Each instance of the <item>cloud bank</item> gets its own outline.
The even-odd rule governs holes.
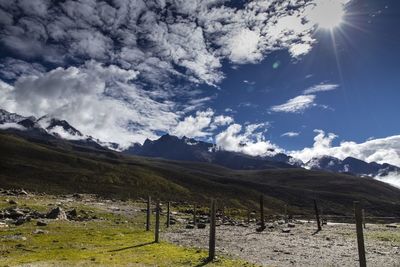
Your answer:
[[[332,142],[338,136],[332,133],[328,133],[328,134],[321,130],[314,130],[317,134],[314,139],[313,147],[305,148],[298,151],[289,151],[288,153],[292,156],[306,162],[312,158],[327,155],[335,157],[342,160],[348,157],[353,157],[367,162],[388,163],[396,166],[400,166],[400,135],[370,140],[362,143],[358,143],[350,141],[343,141],[337,146],[333,146]]]
[[[247,2],[239,8],[218,0],[167,1],[149,0],[80,1],[21,0],[17,1],[0,1],[0,47],[9,57],[0,59],[0,107],[13,112],[39,116],[47,114],[65,119],[84,133],[105,141],[116,142],[124,146],[131,142],[141,142],[146,138],[154,138],[161,132],[175,132],[180,135],[205,137],[203,130],[194,130],[188,126],[198,115],[193,112],[202,108],[210,98],[196,87],[201,84],[216,88],[225,76],[221,70],[224,61],[234,65],[257,63],[274,51],[287,50],[295,59],[309,52],[316,41],[313,36],[317,23],[310,19],[314,11],[321,3],[316,0],[275,1],[261,0]],[[211,119],[206,116],[198,122],[205,124]]]

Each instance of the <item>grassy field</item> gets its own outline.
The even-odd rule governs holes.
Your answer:
[[[20,226],[12,226],[0,229],[0,266],[94,266],[217,266],[253,266],[243,261],[219,256],[215,262],[206,263],[207,251],[181,247],[164,242],[154,243],[154,233],[144,231],[144,214],[140,213],[132,217],[105,212],[92,206],[79,203],[69,203],[68,206],[83,210],[97,216],[101,220],[94,220],[83,222],[50,220],[47,226],[38,227],[35,220]],[[34,208],[38,210],[45,211],[49,209],[49,205],[55,203],[56,199],[51,197],[36,197],[33,198],[18,199],[19,206]],[[0,210],[10,206],[5,201],[7,197],[0,197]],[[45,233],[34,233],[38,229],[42,229]]]

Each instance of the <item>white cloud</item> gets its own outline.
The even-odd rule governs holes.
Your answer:
[[[313,93],[329,91],[337,89],[340,86],[336,84],[319,84],[306,89],[306,90],[303,91],[304,94],[313,94]]]
[[[290,47],[289,50],[290,54],[295,58],[306,54],[310,52],[312,48],[311,44],[305,43],[298,43],[300,44],[295,44]]]
[[[200,111],[196,112],[196,116],[191,115],[187,117],[180,121],[176,127],[171,133],[180,137],[184,136],[192,138],[193,137],[205,137],[211,135],[210,131],[205,131],[210,125],[215,112],[209,109],[205,111]]]
[[[300,135],[300,133],[298,132],[288,132],[284,133],[280,136],[283,137],[296,137]]]
[[[314,38],[315,24],[308,19],[311,4],[319,5],[319,0],[289,2],[264,0],[245,2],[241,8],[235,8],[219,0],[165,1],[153,0],[77,1],[69,0],[52,2],[48,0],[37,0],[34,5],[30,0],[0,1],[0,41],[8,53],[18,56],[18,60],[3,60],[0,64],[0,75],[13,87],[0,92],[0,107],[24,114],[52,114],[65,119],[81,131],[106,141],[118,142],[125,145],[130,141],[142,141],[145,137],[154,138],[157,131],[171,131],[177,125],[176,132],[196,136],[208,136],[207,130],[202,129],[203,125],[211,129],[232,123],[233,119],[216,118],[201,114],[185,118],[187,114],[203,105],[213,97],[203,95],[198,85],[203,84],[217,87],[224,77],[221,62],[228,60],[236,65],[258,62],[276,50],[288,50],[294,58],[309,52],[315,42]],[[299,112],[313,105],[315,96],[300,96],[274,108],[285,112]],[[200,124],[191,132],[189,126],[197,119]],[[6,87],[2,81],[0,86]]]
[[[383,138],[370,140],[362,143],[358,143],[350,141],[343,141],[337,146],[332,146],[332,142],[338,136],[332,133],[327,134],[321,130],[314,130],[317,134],[314,139],[314,143],[313,147],[305,148],[303,150],[295,151],[289,151],[288,153],[292,156],[306,162],[312,158],[327,155],[335,157],[343,160],[347,157],[353,157],[367,162],[388,163],[396,166],[400,166],[400,135]]]
[[[192,138],[197,137],[204,137],[211,136],[215,130],[219,127],[226,126],[234,122],[233,118],[229,116],[221,115],[215,116],[215,112],[211,109],[207,109],[206,111],[197,111],[195,116],[191,115],[186,117],[178,123],[176,127],[172,130],[172,134],[176,135],[180,137],[184,136]]]
[[[234,122],[234,120],[233,118],[229,116],[219,115],[214,118],[213,124],[217,126],[223,126],[228,125]]]
[[[278,105],[271,107],[271,111],[275,112],[296,113],[300,113],[311,107],[315,105],[314,101],[316,97],[315,95],[301,95],[287,101],[286,103],[279,105]]]
[[[106,67],[94,61],[89,61],[82,67],[58,68],[39,76],[29,76],[18,78],[11,90],[0,92],[0,106],[12,112],[39,117],[47,114],[65,120],[85,134],[92,136],[106,142],[116,142],[125,147],[132,142],[142,142],[148,137],[156,137],[153,131],[162,130],[167,131],[176,124],[179,118],[173,111],[174,104],[155,101],[131,82],[137,77],[137,72],[130,70],[124,70],[112,65]]]
[[[378,176],[374,177],[375,179],[392,185],[398,188],[400,188],[400,173],[396,172],[392,172],[385,176]]]
[[[1,130],[12,129],[22,130],[22,131],[27,129],[23,126],[19,124],[15,123],[2,123],[4,124],[0,124],[0,128]]]
[[[256,62],[262,58],[262,54],[259,49],[258,45],[260,41],[260,35],[258,32],[247,29],[241,29],[232,36],[228,45],[228,49],[231,51],[229,57],[232,62],[237,63]]]
[[[265,138],[263,134],[265,130],[265,128],[268,124],[251,124],[244,127],[238,124],[233,124],[229,126],[226,130],[216,135],[215,140],[217,146],[225,150],[244,153],[249,155],[256,156],[262,156],[274,154],[281,151],[281,149],[267,140]]]

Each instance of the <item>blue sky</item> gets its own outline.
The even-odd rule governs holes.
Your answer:
[[[384,137],[400,133],[400,125],[395,122],[400,113],[399,97],[400,71],[400,54],[398,50],[400,43],[400,35],[393,25],[400,25],[400,5],[394,1],[367,1],[369,5],[354,4],[348,8],[346,18],[349,24],[343,24],[333,31],[334,41],[330,31],[322,29],[315,34],[318,42],[308,54],[294,61],[286,51],[274,52],[259,64],[246,64],[236,69],[226,66],[224,71],[228,77],[221,84],[221,91],[212,105],[218,110],[229,108],[236,110],[235,119],[243,123],[247,121],[272,122],[272,126],[267,134],[268,138],[288,149],[298,149],[312,144],[314,135],[313,129],[321,129],[338,134],[341,139],[362,142],[369,138]],[[314,107],[300,113],[278,113],[268,112],[271,106],[279,104],[301,94],[305,89],[322,83],[339,85],[338,89],[317,94],[316,104],[325,105],[330,108]],[[282,138],[281,134],[292,131],[302,133],[295,138]],[[280,63],[277,69],[272,68],[275,61]],[[380,11],[379,15],[371,16]]]
[[[214,1],[144,0],[82,1],[19,0],[0,2],[0,107],[13,112],[40,117],[46,114],[65,119],[84,133],[108,142],[118,142],[123,149],[135,142],[141,143],[147,138],[154,139],[165,133],[211,141],[225,149],[256,155],[266,155],[272,150],[291,154],[305,161],[314,156],[328,154],[341,158],[352,156],[368,161],[389,162],[400,166],[400,127],[396,122],[400,111],[398,86],[399,82],[400,4],[397,0],[372,0]]]

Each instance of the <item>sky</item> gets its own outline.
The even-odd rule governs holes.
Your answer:
[[[400,54],[400,3],[396,0],[262,0],[246,1],[198,0],[116,0],[100,1],[0,0],[0,108],[28,116],[50,115],[67,121],[82,132],[106,142],[117,142],[123,149],[135,142],[143,143],[146,138],[155,139],[166,133],[213,142],[224,149],[255,155],[267,155],[273,151],[287,153],[306,162],[314,156],[329,155],[343,159],[351,156],[367,161],[385,162],[400,166],[400,126],[397,122],[399,114]]]

